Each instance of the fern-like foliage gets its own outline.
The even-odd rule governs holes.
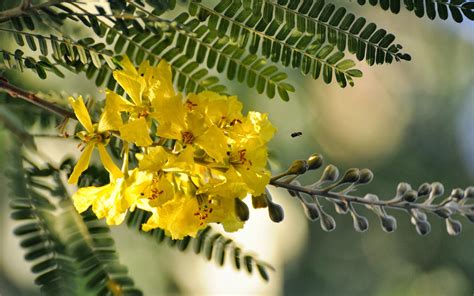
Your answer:
[[[30,26],[24,26],[19,19],[23,19],[25,15],[10,18],[13,29],[1,29],[4,31],[8,31],[14,35],[15,39],[20,46],[28,45],[30,49],[40,51],[42,57],[46,57],[48,53],[57,63],[74,72],[80,72],[85,71],[88,78],[95,79],[97,86],[106,85],[113,90],[115,86],[111,70],[115,68],[113,60],[119,55],[126,53],[138,65],[143,59],[147,59],[153,64],[158,62],[164,55],[167,49],[173,48],[173,39],[169,39],[169,35],[162,32],[152,32],[137,25],[137,21],[133,22],[134,26],[128,27],[122,18],[112,19],[116,26],[110,25],[111,17],[102,17],[86,10],[78,3],[75,11],[65,5],[74,1],[60,1],[54,4],[40,10],[41,19],[42,23],[47,19],[63,23],[65,19],[80,22],[90,28],[100,37],[107,36],[106,40],[107,44],[100,42],[96,42],[91,38],[84,38],[77,41],[65,36],[52,35],[46,36],[26,31],[35,28],[35,21],[32,21]],[[171,63],[176,74],[174,76],[179,89],[189,91],[212,90],[220,92],[225,91],[225,87],[220,85],[217,77],[209,76],[207,69],[200,67],[198,63],[191,61],[182,54],[178,56],[172,52],[164,58],[176,58]],[[107,45],[115,52],[108,50]],[[77,13],[78,8],[82,13]]]
[[[368,169],[361,169],[353,168],[349,169],[340,177],[339,169],[333,165],[326,166],[318,180],[311,184],[304,186],[297,180],[298,177],[310,171],[319,169],[323,163],[323,158],[319,154],[315,154],[306,160],[295,160],[288,170],[272,178],[269,184],[279,187],[286,188],[292,196],[298,198],[302,205],[308,218],[312,221],[319,220],[323,230],[328,231],[334,230],[336,226],[335,219],[323,209],[321,203],[325,201],[333,204],[338,214],[350,214],[353,220],[354,229],[361,232],[368,230],[368,220],[356,210],[356,205],[363,205],[380,218],[382,228],[389,233],[397,229],[397,220],[386,211],[390,209],[396,209],[406,211],[419,234],[424,235],[430,233],[431,229],[427,214],[431,213],[445,220],[448,234],[457,235],[462,231],[462,224],[456,217],[464,217],[474,224],[474,187],[469,187],[465,189],[457,188],[453,189],[451,193],[444,198],[444,187],[440,182],[424,183],[414,190],[408,183],[399,183],[395,195],[392,199],[380,200],[376,194],[367,194],[361,197],[350,194],[360,187],[370,183],[375,175]]]
[[[26,250],[25,260],[32,261],[31,271],[36,274],[35,283],[41,287],[42,293],[53,295],[71,295],[75,293],[76,285],[76,273],[74,260],[68,253],[66,247],[57,233],[51,229],[53,224],[54,214],[58,210],[62,212],[66,211],[58,205],[53,204],[43,193],[31,187],[31,181],[25,173],[23,167],[23,158],[17,153],[11,153],[11,168],[7,174],[10,178],[12,194],[13,197],[10,203],[10,208],[12,209],[11,218],[22,223],[14,229],[14,235],[21,237],[20,246]]]
[[[359,77],[363,74],[358,70],[352,69],[356,64],[350,60],[343,60],[344,54],[338,51],[334,51],[334,46],[320,43],[311,43],[313,37],[309,35],[305,38],[302,33],[286,29],[280,30],[277,22],[268,23],[260,16],[253,15],[251,9],[246,9],[240,2],[222,1],[214,8],[210,8],[199,2],[191,1],[189,8],[190,13],[197,16],[202,21],[207,21],[209,27],[218,32],[222,36],[229,34],[239,46],[244,47],[248,46],[250,53],[257,53],[260,48],[262,55],[270,59],[274,62],[279,62],[285,66],[290,66],[301,69],[303,74],[311,74],[314,79],[318,79],[322,71],[324,81],[329,84],[335,76],[340,86],[353,85],[353,77]]]
[[[152,35],[139,46],[127,46],[125,53],[138,64],[145,59],[159,60],[163,58],[172,63],[176,71],[175,77],[179,89],[189,92],[198,91],[209,89],[216,91],[223,91],[222,86],[212,85],[215,78],[206,79],[197,83],[192,79],[205,73],[200,66],[205,60],[207,69],[215,68],[220,73],[225,71],[229,80],[236,79],[241,82],[245,82],[250,87],[255,87],[259,93],[266,92],[268,97],[273,98],[277,92],[283,100],[289,100],[288,91],[294,91],[293,87],[284,81],[287,77],[286,73],[280,72],[276,66],[268,66],[264,59],[252,54],[245,54],[244,50],[229,42],[229,38],[222,38],[211,32],[196,19],[190,19],[188,15],[184,13],[171,20],[160,18],[158,12],[149,12],[138,4],[130,3],[131,11],[136,11],[142,15],[140,19],[146,23],[140,35]],[[114,41],[116,32],[109,29],[105,36],[108,43],[115,43],[114,48],[119,51],[125,47],[124,40],[120,38]],[[131,32],[139,26],[136,22],[121,20],[120,24],[121,32],[126,31]]]
[[[28,158],[22,158],[18,152],[13,157],[15,170],[10,174],[14,197],[11,203],[13,219],[27,222],[15,228],[14,233],[22,238],[21,246],[27,250],[25,260],[34,261],[32,271],[39,274],[35,281],[41,288],[42,292],[49,295],[76,295],[80,294],[81,289],[101,295],[143,295],[140,291],[134,287],[134,282],[127,274],[127,268],[119,263],[118,256],[114,246],[114,241],[110,234],[110,229],[89,212],[79,216],[74,208],[63,182],[63,175],[60,170],[51,166],[41,167]],[[22,165],[26,162],[27,166]]]
[[[355,54],[358,60],[366,60],[369,65],[387,63],[391,63],[392,61],[411,60],[408,54],[400,52],[403,47],[399,44],[394,44],[395,39],[394,35],[381,28],[377,29],[377,25],[373,23],[368,23],[364,17],[357,17],[353,14],[348,12],[344,7],[337,7],[331,3],[327,3],[323,0],[314,1],[304,0],[266,0],[264,1],[244,1],[242,4],[252,11],[253,14],[260,15],[264,18],[267,23],[276,22],[283,25],[286,30],[293,28],[300,32],[308,34],[315,38],[312,42],[321,43],[328,42],[336,47],[341,53],[347,49],[350,53]]]
[[[340,8],[333,14],[335,8],[333,4],[324,5],[324,1],[319,1],[313,5],[308,1],[301,2],[301,7],[299,1],[280,1],[276,3],[269,1],[254,1],[222,0],[213,9],[198,1],[191,1],[189,8],[189,13],[196,16],[202,21],[207,21],[208,26],[222,36],[229,35],[231,39],[243,48],[247,47],[251,53],[260,53],[274,62],[300,69],[304,75],[310,74],[316,79],[322,74],[324,81],[329,84],[334,78],[343,88],[348,84],[353,85],[353,77],[359,77],[363,74],[359,70],[354,69],[355,63],[349,59],[343,59],[345,55],[341,50],[346,49],[346,42],[350,51],[357,54],[358,59],[366,58],[369,64],[388,62],[403,59],[409,59],[408,55],[398,53],[401,47],[396,45],[390,46],[394,40],[391,34],[387,35],[385,30],[377,30],[375,24],[369,24],[364,29],[365,19],[361,18],[354,22],[355,18],[353,14],[348,14],[340,25],[346,9]],[[329,44],[324,43],[329,40]]]
[[[176,50],[184,53],[187,57],[192,58],[199,64],[205,63],[207,68],[211,69],[215,68],[219,73],[226,72],[227,77],[230,81],[236,79],[240,82],[245,82],[248,87],[255,87],[259,93],[265,92],[269,98],[274,98],[276,91],[283,100],[289,100],[288,92],[294,92],[294,87],[287,83],[283,82],[287,77],[287,73],[282,72],[274,65],[269,65],[265,59],[261,58],[254,54],[247,53],[244,48],[239,46],[226,36],[220,37],[216,32],[212,31],[206,26],[201,23],[198,19],[190,18],[187,13],[182,13],[171,22],[167,22],[137,6],[139,10],[147,15],[146,22],[157,27],[169,26],[174,23],[183,24],[175,28],[172,28],[177,35]]]
[[[124,20],[118,17],[115,28],[109,25],[103,20],[111,19],[104,15],[92,16],[86,18],[62,4],[52,5],[63,12],[58,14],[60,19],[68,18],[79,21],[88,26],[100,37],[106,36],[106,42],[113,47],[114,51],[119,54],[124,51],[134,62],[138,64],[147,59],[154,63],[162,58],[170,61],[174,68],[176,81],[179,88],[188,92],[201,91],[207,89],[221,92],[225,90],[224,86],[216,84],[218,81],[216,77],[207,77],[208,71],[199,66],[202,62],[204,49],[210,51],[206,66],[211,69],[216,64],[217,71],[222,73],[225,69],[229,80],[237,77],[239,81],[245,81],[249,87],[256,87],[259,93],[265,92],[269,97],[273,98],[277,91],[284,100],[289,100],[288,91],[294,91],[294,87],[282,81],[288,77],[285,73],[281,72],[274,66],[264,66],[268,63],[255,55],[244,55],[244,51],[238,47],[226,44],[228,40],[209,33],[204,26],[196,27],[200,23],[196,20],[185,23],[188,18],[185,14],[171,21],[156,18],[153,14],[148,14],[147,22],[149,27],[143,28],[135,22],[131,22],[130,29]],[[115,82],[110,72],[115,67],[111,50],[106,50],[105,43],[96,43],[90,38],[85,38],[75,42],[71,38],[63,37],[59,38],[54,35],[48,36],[22,31],[26,27],[16,17],[12,20],[15,30],[0,28],[0,30],[13,34],[18,45],[22,46],[27,45],[33,51],[40,51],[41,55],[47,56],[50,50],[54,61],[75,72],[85,71],[88,78],[94,78],[98,86],[105,84],[110,88],[115,88]],[[27,28],[35,28],[34,23]],[[141,8],[138,4],[131,7]],[[181,24],[178,29],[175,24]],[[199,51],[195,45],[199,44]],[[147,13],[145,9],[141,12]],[[104,67],[105,62],[108,67]]]
[[[72,252],[79,263],[79,273],[87,279],[86,288],[94,291],[99,295],[105,295],[110,292],[113,295],[142,295],[142,292],[135,288],[133,280],[127,275],[128,271],[127,267],[119,263],[114,241],[110,234],[110,228],[97,218],[91,211],[86,211],[81,217],[88,233],[86,237],[80,232],[71,232],[71,235],[67,238],[66,243],[70,247]]]
[[[377,0],[357,0],[357,3],[361,5],[369,4],[373,6],[378,6],[384,10],[390,10],[391,12],[396,14],[400,12],[402,6],[420,18],[425,16],[432,20],[437,17],[443,20],[447,20],[450,16],[455,21],[459,23],[463,22],[465,16],[468,20],[474,20],[474,2],[469,0],[402,0]]]
[[[226,258],[232,261],[233,265],[237,270],[241,270],[244,266],[246,271],[250,274],[257,270],[262,279],[268,282],[269,278],[268,269],[274,270],[272,266],[249,253],[245,253],[235,241],[215,231],[210,226],[200,231],[195,238],[187,236],[182,240],[174,240],[167,236],[163,230],[158,228],[148,232],[141,231],[141,226],[150,217],[149,213],[140,210],[136,210],[128,214],[127,221],[128,226],[139,231],[143,234],[152,237],[158,243],[168,243],[169,246],[175,247],[180,251],[185,251],[191,247],[196,254],[200,254],[210,261],[214,259],[218,265],[223,266],[226,262]]]
[[[14,69],[22,72],[28,69],[32,71],[38,75],[41,79],[45,79],[47,76],[47,72],[52,72],[60,77],[64,77],[64,76],[57,66],[46,57],[40,57],[40,61],[34,58],[29,56],[25,56],[24,52],[18,49],[13,53],[6,50],[0,49],[0,64],[6,69]]]

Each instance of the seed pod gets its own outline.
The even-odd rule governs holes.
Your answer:
[[[323,157],[319,154],[315,153],[310,156],[307,161],[308,167],[307,169],[310,170],[315,170],[321,167],[323,163]]]
[[[249,218],[249,209],[245,202],[243,202],[240,198],[236,198],[234,199],[235,205],[235,212],[241,221],[247,221]]]
[[[304,160],[295,160],[290,166],[287,172],[288,172],[288,174],[300,175],[305,173],[307,171],[308,167],[308,165],[306,161]]]

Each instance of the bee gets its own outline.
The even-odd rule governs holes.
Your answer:
[[[294,132],[292,133],[291,134],[292,139],[293,138],[298,137],[302,135],[302,132]]]

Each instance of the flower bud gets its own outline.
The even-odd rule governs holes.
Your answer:
[[[249,209],[245,202],[243,202],[240,198],[236,198],[234,199],[235,203],[235,212],[241,221],[247,221],[249,218]]]
[[[417,221],[416,226],[416,231],[421,235],[426,235],[430,233],[431,231],[431,226],[429,222],[427,221]]]
[[[409,190],[403,194],[402,199],[406,201],[407,202],[415,202],[418,196],[418,192],[413,190]]]
[[[336,223],[333,217],[323,212],[321,212],[321,217],[320,222],[321,226],[324,231],[329,232],[333,231],[336,227]]]
[[[351,216],[353,217],[353,221],[354,229],[359,232],[365,232],[368,228],[369,226],[368,221],[365,217],[354,214]]]
[[[408,183],[402,182],[398,184],[396,192],[397,196],[399,197],[403,196],[406,192],[412,189],[410,185]]]
[[[468,198],[474,198],[474,187],[472,186],[467,188],[466,187],[464,194],[465,197]]]
[[[351,168],[346,171],[342,178],[339,182],[340,184],[347,183],[353,183],[358,182],[358,181],[360,177],[360,170],[356,168]]]
[[[283,208],[279,205],[267,199],[268,210],[270,219],[274,222],[277,223],[281,222],[284,218],[284,212]]]
[[[363,199],[364,199],[370,202],[374,202],[379,201],[379,199],[377,195],[369,193],[370,194],[366,194]]]
[[[442,184],[438,182],[433,182],[431,186],[432,186],[432,190],[431,194],[435,197],[439,196],[444,194],[444,188],[443,184]]]
[[[449,235],[457,235],[461,233],[462,229],[462,225],[459,221],[448,218],[446,221],[447,231]]]
[[[308,165],[306,161],[304,160],[295,160],[291,165],[288,170],[288,174],[300,175],[305,173],[307,171],[308,167]]]
[[[315,170],[321,167],[323,163],[323,157],[319,154],[315,153],[310,156],[307,161],[308,166],[308,170]]]
[[[473,213],[467,214],[465,214],[465,215],[471,223],[474,223],[474,211]]]
[[[360,176],[358,182],[358,184],[368,184],[373,180],[374,176],[373,172],[369,169],[365,168],[360,170]]]
[[[339,214],[346,214],[348,211],[348,207],[346,203],[338,201],[335,200],[334,203],[336,212]]]
[[[456,201],[458,201],[464,198],[464,191],[462,189],[458,188],[454,189],[453,189],[450,195],[450,197],[451,197]]]
[[[428,183],[424,183],[420,185],[417,191],[418,193],[418,197],[425,196],[429,194],[430,194],[431,190],[431,185]]]
[[[442,208],[432,211],[440,217],[445,219],[451,216],[452,212],[452,211],[447,208]]]
[[[306,217],[312,221],[315,221],[320,218],[318,217],[320,216],[319,211],[315,204],[302,202],[302,203]]]
[[[339,171],[337,167],[333,165],[328,165],[323,172],[323,173],[320,179],[321,182],[331,182],[336,180],[339,176]]]
[[[397,223],[396,219],[392,216],[386,215],[388,216],[381,216],[381,222],[383,230],[389,233],[395,231],[397,228]]]

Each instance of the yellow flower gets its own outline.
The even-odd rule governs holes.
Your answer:
[[[174,198],[165,203],[161,207],[150,208],[152,215],[147,222],[142,225],[143,231],[149,231],[155,228],[161,228],[174,239],[182,239],[186,236],[190,236],[195,237],[198,231],[204,228],[210,223],[221,223],[226,231],[232,232],[242,228],[244,224],[237,216],[235,212],[235,198],[212,197],[205,195],[191,196],[179,192],[175,194]]]
[[[230,163],[235,168],[242,180],[248,187],[250,193],[256,196],[261,195],[264,191],[265,187],[269,182],[271,174],[266,168],[267,160],[267,149],[265,145],[261,145],[260,139],[252,139],[232,145],[232,149],[230,157]]]
[[[80,213],[90,206],[99,218],[106,218],[109,225],[122,223],[127,212],[139,208],[152,214],[142,228],[146,231],[156,228],[161,228],[174,239],[182,239],[186,236],[194,236],[210,223],[221,223],[226,231],[235,231],[242,228],[248,216],[248,210],[243,201],[249,194],[261,196],[270,179],[270,173],[267,169],[267,145],[275,131],[266,114],[250,111],[245,118],[242,114],[242,103],[234,96],[227,96],[209,91],[188,95],[185,99],[173,89],[171,67],[163,60],[154,68],[146,61],[137,68],[124,56],[122,70],[114,71],[113,76],[128,95],[124,97],[107,90],[104,109],[99,124],[93,125],[81,99],[70,102],[86,131],[78,134],[86,144],[85,151],[70,179],[77,179],[81,172],[86,169],[93,147],[98,146],[104,166],[111,172],[111,183],[104,186],[81,188],[73,197],[75,206]],[[113,175],[112,163],[104,147],[112,131],[118,131],[122,140],[136,144],[142,151],[135,155],[139,166],[125,175]],[[159,138],[158,146],[152,144],[150,132],[154,127]]]
[[[167,122],[159,121],[160,124],[157,129],[157,135],[166,138],[179,140],[185,145],[195,145],[202,149],[211,157],[219,162],[223,162],[228,150],[227,141],[228,141],[223,130],[214,125],[209,126],[205,123],[205,119],[200,113],[187,113],[179,114],[178,112],[172,120]],[[166,113],[168,109],[162,109],[161,113]]]
[[[163,60],[155,67],[151,67],[147,61],[143,61],[137,71],[126,55],[122,61],[123,70],[114,71],[113,75],[116,80],[125,91],[131,99],[131,102],[115,93],[109,92],[106,99],[106,107],[103,113],[107,113],[107,117],[115,118],[120,117],[121,112],[126,112],[129,116],[125,125],[115,119],[115,129],[119,131],[121,138],[128,142],[144,147],[152,144],[152,140],[149,134],[149,129],[151,122],[149,116],[159,104],[158,102],[176,95],[173,88],[171,79],[172,77],[170,66]],[[110,108],[107,108],[107,101],[111,101]],[[173,114],[172,110],[168,110],[168,114]]]
[[[185,148],[177,154],[166,151],[161,145],[156,147],[149,147],[146,154],[136,154],[136,156],[139,161],[139,169],[145,171],[152,173],[156,173],[160,171],[171,172],[191,173],[194,169],[194,149],[189,146]]]
[[[270,141],[274,134],[276,130],[270,122],[267,114],[252,111],[247,114],[247,117],[241,122],[237,122],[230,127],[229,128],[229,137],[230,137],[238,141],[241,141],[253,139],[257,139],[259,143],[263,145]]]
[[[111,183],[100,187],[84,187],[79,189],[72,197],[74,205],[78,212],[81,213],[88,209],[91,205],[93,211],[99,219],[105,218],[108,225],[117,225],[122,223],[128,210],[136,204],[139,197],[136,193],[144,190],[152,180],[146,173],[135,170],[129,172],[129,178],[115,178],[111,175]]]
[[[111,135],[108,129],[107,122],[102,115],[99,124],[92,124],[92,122],[89,114],[81,96],[76,100],[70,96],[69,101],[77,118],[86,130],[78,133],[77,136],[82,140],[85,145],[84,150],[77,163],[68,181],[71,185],[77,183],[79,177],[88,167],[94,148],[97,147],[101,161],[105,167],[114,178],[121,178],[122,173],[112,160],[104,147],[108,142]]]
[[[160,207],[152,209],[152,215],[147,222],[142,225],[142,229],[145,231],[149,231],[155,228],[160,228],[166,231],[166,233],[172,237],[172,239],[182,239],[187,235],[195,237],[198,231],[206,226],[201,220],[199,216],[194,214],[198,213],[199,206],[197,200],[194,196],[188,196],[181,193],[176,193],[173,199],[167,202]]]
[[[210,91],[205,91],[198,94],[189,94],[186,101],[186,107],[191,111],[200,112],[206,119],[206,123],[222,127],[224,127],[229,124],[233,124],[236,122],[241,122],[243,118],[241,111],[243,106],[241,102],[234,96],[226,96]]]

